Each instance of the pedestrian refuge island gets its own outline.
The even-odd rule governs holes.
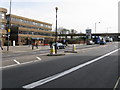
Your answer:
[[[66,54],[60,53],[55,53],[55,46],[53,44],[50,48],[50,54],[47,54],[47,56],[62,56]]]
[[[77,53],[76,49],[76,45],[74,43],[72,46],[72,50],[67,50],[63,52],[67,53]]]

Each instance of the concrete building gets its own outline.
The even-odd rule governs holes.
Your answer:
[[[2,44],[3,46],[6,38],[5,35],[6,37],[6,22],[7,24],[6,17],[7,9],[3,8],[0,8],[0,39],[2,42]]]
[[[10,14],[6,15],[7,11],[8,10],[4,8],[0,8],[0,41],[1,39],[3,46],[6,42],[7,45],[7,34],[9,23],[10,21],[10,27],[11,25],[10,32],[10,43],[12,44],[14,40],[16,44],[17,45],[21,45],[34,43],[43,44],[47,44],[51,41],[54,41],[55,37],[55,32],[51,31],[52,29],[52,24],[36,20],[32,19],[31,19],[24,17],[19,16]]]
[[[40,21],[27,18],[15,15],[11,15],[10,14],[6,15],[6,16],[8,23],[10,19],[8,18],[11,18],[11,27],[10,38],[11,42],[15,41],[17,45],[19,45],[30,44],[31,42],[34,43],[42,44],[46,43],[48,44],[49,42],[54,40],[54,35],[55,33],[51,31],[52,29],[52,24],[46,23],[47,22],[42,22]]]

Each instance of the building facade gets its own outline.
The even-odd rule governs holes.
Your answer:
[[[38,43],[40,45],[46,43],[47,45],[50,41],[54,41],[55,36],[54,38],[55,33],[51,31],[52,29],[52,24],[44,22],[43,22],[36,20],[31,19],[19,16],[10,14],[6,15],[6,18],[8,22],[10,21],[11,26],[10,35],[11,45],[14,40],[16,43],[16,45],[27,45],[33,43]],[[9,24],[10,23],[7,23],[7,28]]]
[[[2,43],[0,44],[4,45],[6,37],[5,38],[6,34],[6,24],[7,22],[6,17],[7,9],[3,8],[0,8],[0,39]]]

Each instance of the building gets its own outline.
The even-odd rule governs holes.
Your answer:
[[[7,26],[8,28],[9,19],[10,21],[11,27],[10,36],[11,45],[14,40],[16,43],[16,45],[27,45],[33,43],[38,43],[39,45],[42,44],[46,43],[47,45],[50,41],[54,41],[54,40],[55,33],[51,31],[52,29],[52,24],[44,22],[43,22],[36,20],[31,19],[19,16],[10,14],[6,15],[7,22],[8,21]]]
[[[6,22],[7,24],[6,17],[7,9],[3,8],[0,8],[0,40],[2,41],[2,45],[4,45],[5,41],[6,37],[5,39],[6,33],[6,28],[5,30],[6,26]]]

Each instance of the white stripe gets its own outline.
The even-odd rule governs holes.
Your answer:
[[[19,64],[21,63],[16,60],[13,61],[16,62],[18,64]]]
[[[20,64],[18,65],[21,65],[27,64],[31,63],[39,61],[40,60],[36,60],[34,61],[25,62]],[[0,68],[6,68],[16,66],[19,64],[14,64],[12,65],[1,67]]]
[[[35,57],[39,60],[43,60],[39,57]]]
[[[85,66],[97,61],[111,54],[116,52],[116,51],[120,50],[120,48],[104,55],[92,60],[85,63],[77,66],[65,71],[54,75],[46,78],[32,83],[27,85],[23,86],[24,89],[31,89],[44,84],[51,81],[61,77],[68,74],[73,72]]]
[[[120,80],[120,77],[119,77],[115,85],[114,90],[116,90],[117,87]]]

